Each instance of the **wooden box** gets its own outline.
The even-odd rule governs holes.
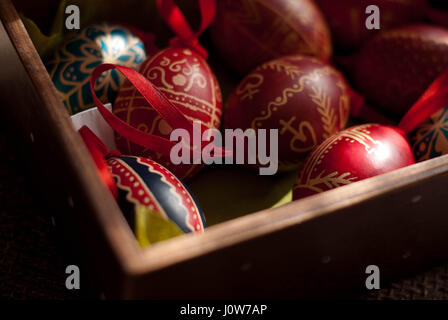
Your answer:
[[[382,286],[389,281],[444,261],[448,256],[448,214],[445,209],[448,192],[448,157],[444,156],[346,186],[274,209],[263,210],[210,227],[201,235],[190,234],[156,244],[144,250],[140,249],[131,230],[109,192],[101,183],[94,166],[79,136],[70,123],[70,119],[11,1],[0,0],[0,93],[1,113],[20,133],[35,164],[45,192],[51,195],[63,227],[70,231],[70,237],[77,244],[89,270],[108,298],[245,298],[322,297],[352,294],[365,290],[366,266],[374,264],[380,267]]]

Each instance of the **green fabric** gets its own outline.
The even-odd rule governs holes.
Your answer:
[[[80,12],[80,21],[81,27],[85,27],[94,21],[102,21],[113,9],[113,5],[112,1],[102,0],[91,1],[87,0],[61,0],[57,11],[54,17],[52,26],[47,35],[39,28],[33,20],[21,14],[19,14],[39,54],[43,58],[48,57],[62,42],[66,33],[68,33],[72,30],[66,30],[65,25],[65,20],[67,16],[65,13],[65,8],[69,5],[78,5]],[[128,0],[132,2],[136,0]]]
[[[58,9],[50,31],[48,35],[45,35],[35,23],[35,22],[21,14],[20,15],[25,27],[27,30],[40,56],[44,57],[55,50],[61,42],[63,38],[64,32],[64,18],[65,8],[67,4],[65,0],[62,0],[60,4]]]
[[[218,166],[211,168],[207,168],[202,171],[195,177],[190,180],[187,184],[190,190],[198,202],[204,213],[208,227],[209,226],[247,214],[268,208],[276,207],[292,201],[292,188],[297,173],[295,171],[291,172],[279,173],[274,176],[260,176],[257,170],[239,166]]]
[[[183,233],[173,222],[162,217],[154,211],[145,206],[141,205],[137,205],[135,213],[135,231],[137,240],[140,246],[143,248],[160,241],[166,240],[174,237],[182,235]]]
[[[204,213],[208,227],[213,225],[238,217],[261,210],[282,205],[292,201],[292,188],[297,172],[280,173],[274,176],[260,176],[257,170],[234,166],[217,166],[205,169],[187,183],[190,191],[198,202]],[[161,217],[155,212],[144,206],[136,206],[135,232],[139,245],[144,248],[151,244],[181,235],[182,231],[172,222]]]

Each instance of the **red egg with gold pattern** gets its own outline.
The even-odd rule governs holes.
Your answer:
[[[352,70],[354,83],[355,86],[371,105],[379,107],[386,113],[399,117],[405,114],[430,85],[448,66],[448,29],[426,25],[413,25],[384,32],[368,42],[356,57]]]
[[[312,1],[308,0],[219,0],[215,19],[211,29],[212,39],[219,53],[227,62],[229,66],[240,73],[245,74],[262,63],[282,56],[296,54],[315,56],[325,61],[330,58],[332,51],[331,39],[327,25],[320,11]]]
[[[348,88],[343,77],[338,71],[314,58],[303,56],[288,56],[265,63],[252,71],[243,79],[228,99],[224,116],[224,128],[229,129],[246,129],[251,128],[256,131],[260,129],[278,129],[278,148],[279,170],[295,169],[300,164],[311,150],[327,138],[346,127],[350,108],[350,100],[348,94]]]
[[[423,20],[426,4],[426,0],[402,0],[400,1],[392,0],[316,0],[316,3],[321,10],[327,21],[330,28],[332,37],[335,44],[339,49],[348,50],[353,50],[359,48],[364,41],[370,38],[378,32],[401,26],[406,24],[418,22]],[[370,29],[366,28],[366,21],[373,13],[366,13],[366,8],[373,4],[378,7],[379,11],[380,30]]]
[[[373,124],[365,124],[342,131],[326,140],[309,155],[299,173],[293,189],[293,199],[296,200],[381,174],[414,164],[414,159],[411,148],[403,132],[399,129],[392,127]]]
[[[192,50],[183,48],[168,48],[158,53],[144,62],[140,68],[139,72],[152,82],[167,98],[173,104],[191,121],[199,121],[208,128],[219,128],[221,119],[222,101],[219,85],[213,73],[204,59]],[[127,80],[121,87],[113,108],[114,114],[132,126],[147,133],[160,136],[169,139],[173,129],[160,116]],[[202,168],[202,164],[182,164],[176,165],[172,164],[169,157],[152,151],[131,142],[117,134],[116,141],[118,149],[124,154],[131,154],[150,158],[166,167],[182,180],[190,178]]]

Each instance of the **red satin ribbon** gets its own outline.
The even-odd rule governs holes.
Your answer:
[[[120,154],[118,150],[116,150],[109,152],[107,148],[104,144],[87,126],[84,126],[78,131],[81,136],[91,156],[95,163],[99,173],[102,181],[111,192],[115,199],[117,197],[118,193],[115,182],[105,160],[105,158],[112,156],[119,156]]]
[[[445,107],[448,106],[448,69],[440,75],[429,87],[425,92],[405,115],[399,123],[398,127],[407,133],[409,133],[416,129],[421,123],[425,121],[436,112]]]
[[[198,53],[206,59],[208,56],[207,50],[198,44],[198,38],[200,35],[212,22],[216,12],[216,0],[198,0],[201,13],[201,24],[199,29],[194,33],[181,11],[175,4],[173,0],[157,0],[157,6],[160,13],[164,19],[176,35],[176,38],[172,39],[170,43],[171,47],[186,47],[190,48]]]
[[[192,138],[195,130],[192,122],[185,117],[179,109],[174,105],[145,77],[136,71],[130,68],[122,66],[110,64],[103,64],[96,67],[92,74],[90,82],[90,87],[94,102],[106,122],[119,134],[130,141],[153,151],[169,156],[172,147],[178,143],[159,136],[146,133],[135,128],[120,119],[105,107],[95,94],[94,85],[102,72],[112,69],[118,69],[131,83],[139,92],[154,110],[173,128],[177,128],[186,130]],[[219,157],[225,157],[230,156],[233,152],[220,148],[214,147],[213,151],[213,155]],[[203,144],[202,140],[200,149],[189,146],[195,157],[201,156]],[[203,132],[209,128],[201,126],[202,131],[198,135],[202,137]]]
[[[180,127],[185,128],[189,125],[187,118],[182,119],[182,115],[167,99],[162,97],[158,90],[145,78],[140,74],[132,69],[123,66],[108,64],[102,64],[95,68],[92,74],[90,84],[93,100],[99,111],[108,124],[119,134],[129,140],[156,152],[168,155],[171,149],[176,143],[165,138],[145,133],[129,125],[120,119],[107,109],[97,97],[95,93],[94,86],[99,75],[104,71],[116,68],[131,82],[149,103],[162,117],[171,127],[176,128]],[[158,107],[163,106],[163,108]]]

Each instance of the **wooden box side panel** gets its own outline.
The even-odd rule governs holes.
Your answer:
[[[447,156],[350,186],[282,207],[232,221],[209,229],[202,242],[192,237],[181,243],[167,243],[154,250],[163,250],[168,255],[171,249],[181,252],[189,252],[194,258],[182,260],[149,273],[141,273],[132,285],[135,298],[292,298],[331,297],[350,294],[365,289],[366,267],[374,264],[380,268],[381,282],[383,286],[391,280],[448,260],[448,216],[445,208],[448,190],[445,186],[448,180]],[[232,238],[244,238],[241,234],[248,231],[259,234],[240,241],[233,241]],[[149,250],[146,254],[147,262],[157,260]],[[255,224],[257,220],[265,219],[265,226]],[[382,183],[387,190],[381,191]],[[228,240],[229,245],[222,245]]]
[[[59,222],[67,228],[63,231],[69,232],[72,242],[78,242],[77,248],[85,250],[83,254],[90,268],[97,270],[96,274],[102,279],[106,289],[115,295],[123,293],[127,267],[137,257],[139,252],[133,235],[118,207],[109,192],[101,183],[96,170],[79,136],[72,127],[69,116],[57,94],[49,76],[10,0],[0,0],[0,60],[2,64],[0,75],[0,111],[24,143],[28,144],[29,156],[32,161],[41,195],[50,203]]]

